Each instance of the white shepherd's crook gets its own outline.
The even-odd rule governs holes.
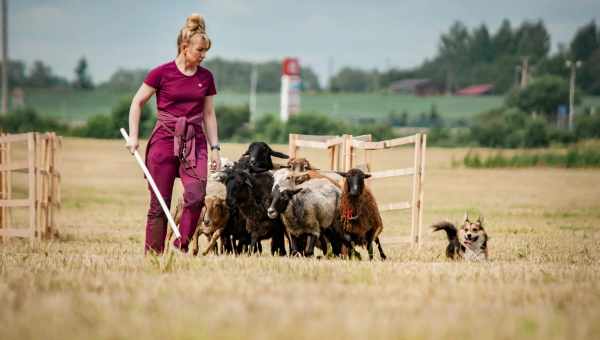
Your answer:
[[[139,153],[136,149],[133,155],[142,169],[150,185],[162,208],[174,233],[175,239],[180,238],[181,236],[180,232],[171,215],[168,207],[167,207],[165,202],[155,183]],[[121,128],[120,131],[127,143],[129,141],[129,137],[127,133],[124,128]]]

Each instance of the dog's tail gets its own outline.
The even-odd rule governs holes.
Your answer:
[[[431,227],[435,233],[435,231],[443,230],[446,232],[448,239],[449,242],[453,242],[452,241],[457,239],[457,229],[454,224],[451,223],[446,221],[442,221],[435,224],[431,226]]]

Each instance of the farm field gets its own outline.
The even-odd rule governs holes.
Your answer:
[[[451,167],[452,160],[461,160],[468,149],[428,148],[425,182],[423,243],[419,249],[405,242],[410,231],[408,211],[385,213],[382,242],[389,261],[353,261],[270,257],[268,251],[259,256],[209,256],[205,257],[175,256],[169,266],[161,259],[143,257],[144,224],[149,195],[140,170],[119,141],[65,138],[63,145],[61,235],[58,240],[31,245],[16,239],[0,245],[0,339],[130,339],[134,338],[155,339],[304,339],[318,337],[324,339],[484,339],[597,339],[600,335],[600,177],[600,170],[534,169],[477,170]],[[490,241],[490,261],[486,263],[455,263],[444,259],[445,234],[431,234],[425,227],[444,218],[457,223],[467,209],[473,216],[483,212]],[[373,182],[373,188],[380,203],[408,199],[409,179],[392,182]],[[409,149],[373,155],[374,171],[412,165]],[[223,148],[224,157],[238,158],[246,145],[226,144]],[[324,154],[305,153],[318,167],[325,168]],[[274,148],[286,152],[285,144]]]
[[[433,104],[442,117],[450,121],[470,118],[479,113],[501,105],[503,101],[503,96],[465,97],[451,97],[447,96],[419,97],[407,95],[349,93],[336,94],[302,94],[301,103],[303,111],[315,111],[339,117],[352,119],[365,118],[384,119],[392,110],[399,113],[406,112],[413,117],[423,112],[429,112]],[[129,98],[133,96],[134,90],[121,91],[104,88],[99,88],[93,91],[79,91],[68,89],[26,89],[26,103],[36,108],[43,114],[59,117],[73,123],[82,123],[94,114],[108,114],[120,99],[125,97]],[[259,115],[279,112],[279,94],[259,93],[257,97],[257,110]],[[248,105],[248,94],[221,92],[216,96],[216,104],[221,105]],[[586,97],[584,104],[600,107],[600,97]]]

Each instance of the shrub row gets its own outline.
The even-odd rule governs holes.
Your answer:
[[[477,153],[470,152],[464,157],[463,162],[464,166],[471,168],[495,168],[518,167],[533,167],[537,166],[556,167],[574,168],[589,167],[600,167],[600,145],[593,146],[576,146],[568,148],[565,153],[560,151],[518,153],[511,156],[506,156],[501,153],[497,153],[487,157],[481,156]]]

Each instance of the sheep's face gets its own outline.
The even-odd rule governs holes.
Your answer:
[[[313,170],[309,162],[306,158],[293,158],[289,160],[287,165],[290,170],[290,171],[297,172],[304,172],[309,170]]]
[[[203,220],[204,225],[210,230],[216,230],[222,228],[227,222],[229,215],[229,210],[226,203],[224,199],[214,196],[205,198],[205,203],[206,209]]]
[[[364,181],[367,177],[368,179],[372,175],[363,173],[360,169],[352,169],[347,172],[338,172],[339,175],[345,177],[346,186],[348,194],[352,197],[357,197],[361,195],[363,191],[365,186]]]
[[[264,169],[270,170],[274,168],[271,160],[271,156],[286,159],[290,157],[285,154],[278,152],[272,150],[269,145],[264,142],[254,142],[249,145],[247,151],[242,155],[249,157],[249,163],[253,168]]]
[[[226,200],[228,207],[235,207],[238,202],[248,201],[252,196],[251,190],[252,191],[254,186],[252,176],[245,171],[238,170],[234,170],[229,172],[224,181],[225,182],[227,198]]]
[[[278,218],[279,214],[284,212],[294,195],[302,190],[301,188],[293,189],[282,189],[277,185],[275,185],[272,191],[272,198],[271,203],[268,209],[268,216],[272,219]]]

